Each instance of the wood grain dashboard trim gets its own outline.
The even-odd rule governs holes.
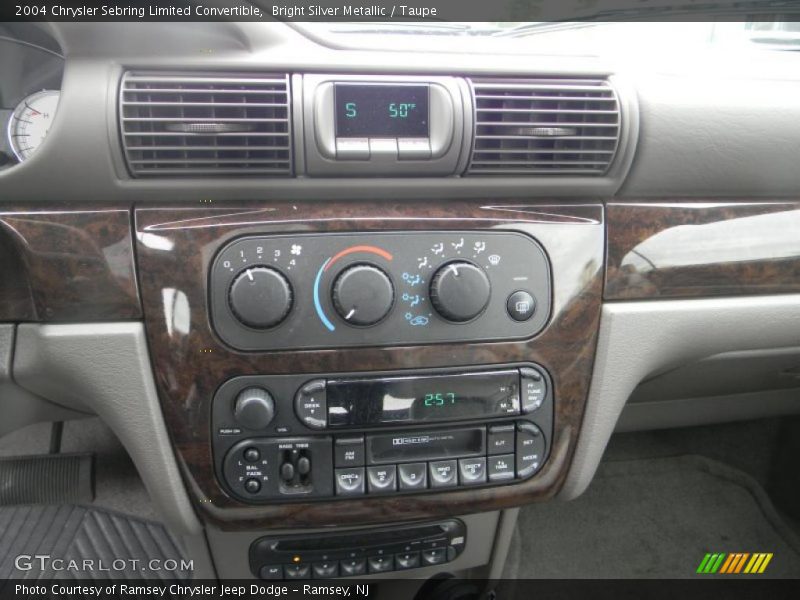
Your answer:
[[[252,529],[271,526],[291,527],[374,523],[494,510],[552,497],[562,484],[577,441],[594,360],[602,292],[604,237],[603,207],[600,203],[551,205],[533,203],[457,202],[440,205],[418,201],[405,203],[259,203],[191,208],[175,206],[136,208],[137,255],[147,337],[163,411],[185,481],[192,492],[200,515],[224,529]],[[359,371],[498,364],[531,360],[546,367],[554,380],[556,409],[551,457],[541,472],[528,481],[500,487],[413,495],[252,506],[227,496],[215,478],[211,455],[210,408],[212,397],[219,384],[236,375]],[[213,333],[208,314],[208,268],[216,252],[226,242],[241,235],[301,232],[437,230],[510,229],[533,235],[547,251],[553,270],[553,309],[547,327],[535,337],[523,341],[301,351],[238,352],[225,346]]]
[[[0,215],[0,320],[47,322],[100,321],[136,319],[142,316],[136,281],[130,208],[116,206],[83,206],[48,204],[34,207],[12,206],[4,208]]]
[[[608,241],[605,300],[619,300],[794,293],[800,290],[800,201],[786,200],[728,202],[714,201],[646,202],[610,202],[606,210]]]

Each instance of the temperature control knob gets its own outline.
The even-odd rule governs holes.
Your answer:
[[[361,326],[368,326],[376,324],[388,314],[394,304],[394,290],[391,280],[385,272],[377,267],[367,264],[357,264],[342,271],[334,282],[332,293],[332,299],[335,309],[342,318],[349,323]]]
[[[464,322],[472,320],[483,312],[489,302],[491,291],[489,279],[482,269],[470,262],[464,261],[454,261],[444,265],[435,273],[430,285],[430,298],[433,305],[439,314],[446,319],[455,322]]]
[[[291,309],[293,301],[292,288],[286,277],[277,270],[267,266],[259,266],[246,269],[237,275],[231,286],[229,294],[229,306],[238,319],[244,324],[251,327],[262,329],[273,327],[282,322],[286,317]]]
[[[275,404],[273,398],[267,390],[259,387],[251,387],[245,389],[238,394],[234,403],[234,417],[237,423],[248,429],[263,429],[268,426],[273,419],[275,414]]]

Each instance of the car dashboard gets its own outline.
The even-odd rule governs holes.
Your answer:
[[[689,68],[580,55],[505,55],[336,48],[288,23],[55,23],[0,31],[0,116],[7,130],[0,148],[0,256],[4,371],[8,429],[39,421],[99,416],[124,444],[164,522],[222,578],[384,577],[402,571],[420,581],[440,571],[498,577],[520,505],[575,499],[590,485],[611,433],[798,413],[797,381],[779,374],[795,359],[800,312],[799,173],[795,166],[800,135],[800,69],[765,74],[762,63],[794,65],[796,56],[754,57],[734,73],[712,57]],[[695,371],[711,360],[720,371],[714,382],[701,383]]]

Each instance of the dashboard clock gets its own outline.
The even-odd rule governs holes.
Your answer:
[[[43,90],[27,97],[15,108],[8,122],[8,137],[11,148],[17,159],[21,162],[27,159],[37,150],[44,140],[49,130],[55,115],[60,96],[60,92],[56,90]]]

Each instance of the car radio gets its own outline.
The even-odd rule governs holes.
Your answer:
[[[248,503],[357,497],[366,495],[412,493],[505,484],[534,476],[543,466],[549,453],[553,428],[553,385],[547,370],[536,364],[516,364],[484,368],[440,369],[406,372],[305,375],[239,376],[226,381],[215,394],[212,410],[212,433],[214,460],[218,478],[233,496]]]

